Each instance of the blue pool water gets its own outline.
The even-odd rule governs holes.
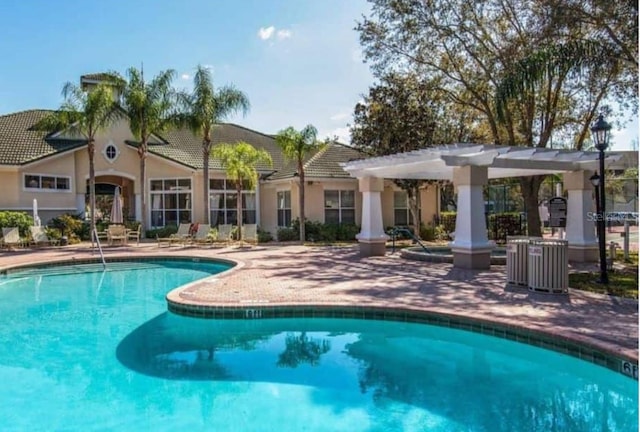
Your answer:
[[[0,276],[0,431],[401,431],[625,431],[638,430],[638,382],[611,371],[576,359],[523,344],[474,333],[419,324],[338,319],[203,320],[166,313],[165,294],[173,288],[225,269],[225,265],[184,262],[167,262],[111,264],[105,273],[97,266],[50,269]]]

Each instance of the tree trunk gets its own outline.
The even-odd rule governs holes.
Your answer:
[[[306,239],[305,224],[305,175],[302,160],[298,160],[299,183],[300,181],[299,188],[300,186],[299,195],[299,201],[300,223],[299,234],[301,243],[304,243]]]
[[[237,215],[238,235],[238,239],[241,243],[242,241],[242,185],[242,179],[238,178],[236,187],[237,195]]]
[[[93,236],[96,225],[95,214],[96,205],[95,192],[95,163],[94,159],[95,151],[95,144],[93,138],[89,138],[88,147],[87,146],[89,161],[89,191],[90,197],[89,201],[90,211],[90,220],[91,238],[93,243],[94,238]]]
[[[205,221],[210,222],[209,193],[209,157],[211,149],[211,141],[206,138],[203,141],[203,187],[204,203]]]
[[[142,138],[138,152],[140,160],[140,193],[141,197],[140,201],[141,205],[141,218],[140,222],[141,226],[140,231],[142,236],[144,237],[146,232],[146,223],[147,209],[146,170],[146,151],[147,147],[146,138]]]
[[[538,208],[539,207],[538,198],[539,189],[545,177],[546,176],[529,176],[520,178],[520,183],[527,216],[527,231],[529,236],[542,237],[541,223]]]
[[[421,239],[420,232],[421,225],[419,208],[418,203],[419,186],[407,188],[407,194],[409,210],[413,219],[413,226],[414,234],[416,238]]]

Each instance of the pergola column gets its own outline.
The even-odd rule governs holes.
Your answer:
[[[488,269],[490,265],[490,254],[495,244],[488,241],[486,223],[484,211],[483,185],[487,184],[487,168],[480,166],[465,166],[453,168],[453,181],[457,189],[457,210],[455,236],[454,241],[451,243],[454,267],[479,269]]]
[[[599,260],[598,240],[595,231],[595,216],[593,196],[594,189],[589,179],[591,172],[581,170],[565,173],[563,176],[563,184],[568,193],[567,212],[567,221],[565,238],[569,244],[569,260],[576,262],[595,262]]]
[[[370,177],[359,178],[359,189],[362,194],[362,209],[361,232],[355,237],[358,239],[360,247],[360,254],[363,256],[384,256],[386,249],[386,242],[389,238],[384,232],[381,201],[381,193],[384,187],[384,181],[382,178]]]

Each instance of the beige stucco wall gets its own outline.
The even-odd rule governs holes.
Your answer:
[[[362,198],[358,190],[357,179],[340,181],[328,180],[324,181],[312,180],[306,183],[305,188],[305,215],[308,220],[324,223],[324,190],[352,190],[356,191],[356,197],[355,201],[356,209],[356,223],[359,224],[361,218]],[[277,229],[277,191],[291,190],[291,207],[293,220],[300,217],[299,204],[299,185],[297,180],[284,180],[276,182],[261,184],[260,197],[261,220],[260,221],[261,228],[271,232],[275,236]]]
[[[0,195],[0,207],[4,209],[11,209],[18,210],[20,206],[19,198],[22,190],[22,174],[19,172],[8,172],[0,171],[0,182],[3,186]]]
[[[259,186],[260,190],[259,198],[260,200],[260,217],[259,224],[262,229],[271,233],[276,239],[277,229],[277,191],[282,190],[287,190],[285,185],[281,185],[277,188],[273,185],[263,183]]]
[[[140,161],[136,149],[124,142],[128,140],[134,140],[127,121],[121,120],[106,131],[98,133],[96,137],[94,162],[96,176],[123,177],[133,181],[133,195],[140,195],[142,189],[140,182]],[[193,199],[192,201],[193,221],[203,221],[202,188],[202,176],[196,177],[191,169],[149,153],[146,161],[147,211],[145,217],[148,226],[150,219],[150,212],[148,194],[150,181],[155,179],[178,178],[188,178],[192,180]],[[89,163],[87,150],[83,148],[74,153],[74,161],[76,169],[74,182],[78,185],[77,193],[82,194],[89,179]],[[118,149],[118,157],[112,162],[105,157],[105,149],[111,144]]]
[[[424,225],[427,226],[433,223],[433,218],[437,213],[437,209],[438,205],[437,202],[438,190],[437,185],[430,185],[426,188],[421,190],[420,203],[421,201],[421,220]]]
[[[437,193],[437,185],[430,185],[420,190],[420,194],[421,222],[426,226],[433,222],[433,218],[437,211],[437,203],[436,199]],[[402,189],[397,186],[391,181],[385,181],[385,187],[381,195],[382,204],[383,222],[384,227],[395,226],[394,209],[394,191],[401,191]]]
[[[31,211],[34,198],[38,200],[39,209],[44,212],[75,212],[78,201],[82,202],[89,176],[88,152],[84,147],[73,152],[51,158],[14,170],[0,171],[0,184],[4,184],[0,198],[0,207],[4,209]],[[139,179],[140,164],[136,149],[124,143],[133,139],[127,120],[121,120],[106,131],[98,133],[96,137],[95,174],[104,182],[123,185],[129,202],[136,206],[139,201],[142,188]],[[151,179],[186,178],[191,179],[192,189],[192,221],[202,223],[208,221],[208,215],[204,214],[203,175],[189,168],[149,153],[146,163],[146,183],[148,192]],[[356,190],[356,223],[361,224],[362,195],[358,190],[357,179],[312,179],[305,184],[306,217],[311,221],[324,222],[324,190]],[[283,181],[262,183],[259,187],[259,223],[262,228],[276,234],[277,228],[277,191],[291,190],[292,219],[300,217],[298,193],[299,189],[297,179],[288,179]],[[71,177],[71,190],[66,192],[46,191],[28,191],[23,188],[23,177],[24,173],[66,176]],[[422,219],[425,224],[430,223],[437,209],[435,186],[421,191]],[[382,198],[382,204],[384,227],[394,225],[393,196],[394,184],[386,180]],[[105,150],[110,143],[118,149],[118,157],[112,162],[105,157]],[[143,215],[148,225],[150,218],[149,200],[147,195],[147,213]],[[209,178],[224,178],[224,173],[212,171]],[[139,214],[139,210],[132,210],[131,214]]]
[[[324,190],[351,190],[355,191],[355,221],[358,226],[361,220],[362,197],[358,190],[358,184],[357,179],[349,180],[330,180],[319,182],[314,182],[312,186],[308,187],[312,192],[306,202],[309,209],[307,212],[308,219],[325,223],[324,212]]]
[[[77,186],[74,175],[75,163],[74,153],[70,153],[54,157],[35,163],[21,167],[19,174],[14,179],[15,189],[18,193],[18,197],[11,197],[16,209],[32,210],[33,206],[33,200],[37,199],[39,211],[56,211],[60,213],[69,212],[75,212],[76,204],[76,199],[75,201]],[[28,174],[60,176],[63,177],[70,177],[70,190],[66,191],[49,190],[35,191],[24,188],[24,175]]]

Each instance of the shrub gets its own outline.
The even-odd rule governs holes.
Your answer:
[[[60,232],[60,237],[66,236],[69,244],[78,243],[82,239],[90,239],[90,224],[85,222],[78,216],[67,214],[62,214],[52,219],[48,224],[48,226]]]
[[[426,226],[422,225],[421,227],[420,236],[422,240],[429,241],[434,241],[436,238],[435,231],[436,231],[434,227],[429,225],[430,226]]]
[[[507,236],[520,235],[524,235],[525,233],[521,221],[521,217],[520,213],[514,212],[512,213],[502,213],[489,215],[488,222],[488,234],[489,238],[501,243],[506,242]]]
[[[360,232],[360,228],[353,224],[324,224],[320,222],[312,221],[306,221],[305,226],[305,233],[306,241],[313,242],[324,242],[351,241],[355,240],[355,236]],[[280,228],[278,231],[278,241],[292,241],[299,240],[299,219],[295,219],[290,228]]]
[[[435,240],[440,241],[444,241],[451,240],[451,237],[443,225],[436,225],[435,229],[434,227],[434,232]]]
[[[273,239],[271,232],[262,230],[259,226],[257,231],[258,237],[258,242],[260,243],[264,243],[271,242]]]
[[[356,236],[360,231],[360,227],[354,224],[339,224],[337,231],[337,241],[356,241]]]
[[[312,239],[314,240],[309,239],[310,241],[331,242],[335,242],[338,237],[338,224],[319,224],[319,230],[317,238]]]
[[[456,219],[457,213],[455,212],[440,212],[439,225],[442,225],[444,229],[447,233],[455,232]]]
[[[299,230],[297,230],[291,227],[292,228],[288,228],[284,227],[286,228],[279,228],[277,232],[277,237],[278,241],[282,242],[291,241],[295,241],[299,240]]]
[[[29,227],[33,226],[34,222],[32,217],[25,212],[7,211],[0,211],[0,228],[8,228],[17,227],[19,230],[21,236],[26,237],[30,237],[30,231]]]
[[[146,238],[153,238],[151,239],[160,238],[164,238],[168,237],[172,234],[177,233],[178,227],[174,225],[169,225],[162,228],[155,229],[151,229],[146,231]]]

